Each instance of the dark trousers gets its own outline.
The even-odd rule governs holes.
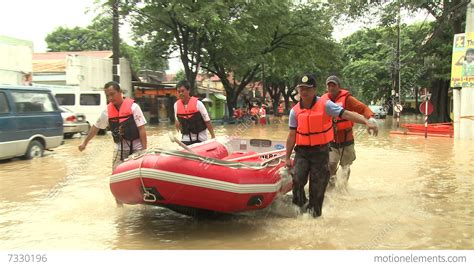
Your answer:
[[[315,218],[322,215],[322,207],[326,188],[329,182],[330,174],[328,166],[329,156],[329,148],[328,144],[323,146],[313,147],[297,146],[295,149],[296,154],[295,159],[295,174],[293,180],[293,203],[301,207],[303,207],[307,200],[304,189],[305,186],[308,181],[308,173],[309,175],[309,200],[308,209]]]

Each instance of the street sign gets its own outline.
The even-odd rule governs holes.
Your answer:
[[[403,108],[401,104],[396,104],[394,107],[395,112],[399,113],[402,112]]]
[[[420,112],[424,114],[425,115],[429,115],[434,111],[434,107],[433,105],[429,100],[428,102],[424,102],[421,104],[419,108]]]

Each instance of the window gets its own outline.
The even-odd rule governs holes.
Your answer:
[[[12,92],[11,94],[13,98],[15,105],[17,113],[45,112],[50,112],[55,110],[54,104],[52,99],[48,93],[38,92]]]
[[[6,96],[3,92],[0,92],[0,114],[10,113],[10,109],[7,101]]]
[[[75,105],[75,94],[56,94],[55,97],[58,102],[59,105],[68,105],[72,106]]]
[[[250,145],[256,147],[271,147],[272,145],[272,144],[271,140],[263,139],[251,139],[250,141]]]
[[[100,94],[96,93],[98,94],[81,94],[80,97],[80,105],[100,105]]]

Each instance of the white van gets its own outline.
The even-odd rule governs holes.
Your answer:
[[[89,125],[94,125],[100,116],[103,111],[107,109],[107,101],[105,93],[103,90],[82,90],[77,87],[73,87],[69,88],[65,86],[51,86],[47,88],[49,88],[60,106],[63,106],[76,113],[80,113],[84,114]]]

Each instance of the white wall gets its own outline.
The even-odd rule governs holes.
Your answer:
[[[2,37],[0,40],[0,84],[10,84],[17,85],[21,84],[21,82],[25,73],[32,73],[32,62],[33,46],[32,42],[6,37]]]
[[[105,83],[112,81],[113,77],[112,72],[112,59],[109,58],[105,59],[74,55],[68,55],[66,58],[66,85],[78,86],[84,90],[102,90]],[[126,90],[128,96],[130,96],[131,90],[131,70],[128,60],[121,58],[120,61],[120,82],[122,89]]]
[[[128,60],[124,58],[120,58],[120,81],[121,89],[125,91],[124,95],[127,97],[131,97],[132,83],[131,71],[131,67],[129,62]]]
[[[81,87],[81,89],[89,90],[92,89],[101,90],[104,84],[112,79],[112,60],[107,58],[107,59],[96,58],[76,55],[68,55],[66,58],[66,85],[76,85]]]

